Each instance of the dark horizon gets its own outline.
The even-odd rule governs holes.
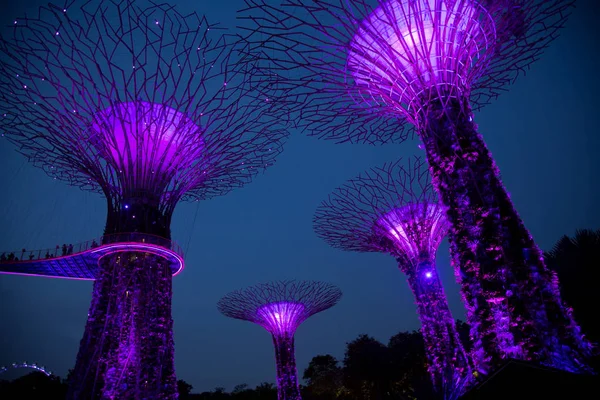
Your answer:
[[[275,382],[275,363],[270,335],[259,326],[226,318],[217,311],[216,302],[228,292],[259,283],[292,278],[330,282],[340,287],[345,295],[338,305],[307,320],[296,333],[296,355],[300,378],[312,356],[329,353],[342,360],[345,343],[366,332],[386,344],[393,334],[419,327],[413,296],[393,257],[381,254],[358,254],[333,249],[313,234],[312,217],[317,206],[336,188],[367,169],[420,153],[416,139],[402,144],[375,147],[364,145],[338,145],[292,132],[292,136],[275,165],[249,185],[222,197],[199,203],[180,203],[173,216],[172,237],[185,249],[186,269],[174,279],[173,313],[176,350],[175,358],[177,377],[192,384],[196,393],[222,386],[229,390],[243,382],[253,387],[264,381]],[[595,206],[600,203],[600,190],[596,184],[600,170],[600,158],[596,154],[600,146],[598,101],[600,56],[594,49],[599,32],[597,6],[593,0],[581,0],[563,31],[531,69],[494,102],[475,115],[476,122],[501,171],[504,182],[520,214],[542,250],[548,250],[563,234],[573,234],[577,228],[600,228],[600,215]],[[0,198],[0,252],[39,249],[94,239],[103,233],[107,207],[102,197],[53,180],[29,163],[7,141],[0,141],[0,186],[5,195]],[[25,360],[41,364],[62,377],[73,367],[91,297],[91,282],[2,275],[0,279],[0,320],[6,321],[0,337],[0,365]],[[223,3],[171,0],[183,11],[195,10],[231,29],[235,27],[235,11],[243,6],[242,0]],[[437,265],[455,318],[464,319],[460,297],[449,262],[446,240],[438,252]],[[33,12],[48,1],[30,0],[0,8],[8,26],[14,17]]]

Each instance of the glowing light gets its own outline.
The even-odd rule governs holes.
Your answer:
[[[429,271],[425,273],[425,277],[427,278],[431,278],[433,275],[431,274],[433,273]]]
[[[52,372],[47,370],[44,366],[40,366],[36,363],[30,364],[26,361],[25,361],[21,363],[13,363],[9,366],[0,366],[0,374],[7,372],[10,368],[16,369],[19,368],[27,368],[34,369],[46,375],[47,376],[51,376]]]
[[[118,104],[101,112],[95,116],[91,129],[96,145],[107,149],[106,156],[112,160],[119,171],[135,172],[134,178],[140,178],[135,184],[143,188],[152,184],[153,180],[147,178],[156,171],[163,174],[174,174],[183,161],[199,159],[203,148],[203,142],[199,139],[202,134],[202,129],[190,119],[178,111],[163,105],[140,102],[130,102]]]
[[[395,103],[405,108],[407,103],[411,103],[423,90],[439,84],[444,84],[465,88],[469,85],[473,76],[486,64],[485,59],[480,59],[480,55],[495,39],[495,27],[493,19],[476,1],[404,0],[391,0],[380,5],[368,18],[364,20],[349,46],[347,66],[356,84],[363,87],[379,102]]]
[[[379,219],[376,224],[378,227],[383,228],[384,234],[390,238],[394,243],[396,248],[405,253],[408,258],[417,260],[421,254],[425,253],[431,255],[435,253],[439,245],[448,232],[449,226],[445,216],[445,212],[442,206],[436,203],[419,203],[415,204],[409,204],[403,207],[392,210]]]
[[[296,302],[278,302],[265,305],[257,310],[257,316],[259,317],[261,325],[270,332],[274,334],[289,334],[293,333],[306,317],[304,314],[305,308],[303,304]]]
[[[77,280],[94,280],[93,272],[97,270],[100,259],[111,254],[126,252],[137,252],[154,254],[167,260],[174,277],[183,271],[185,265],[182,254],[168,248],[174,245],[169,241],[162,244],[151,244],[153,243],[123,241],[102,245],[92,245],[89,249],[68,256],[45,259],[24,260],[11,264],[0,263],[0,274],[31,276]],[[72,264],[75,257],[77,265],[82,265],[81,269],[73,269]],[[47,273],[40,273],[40,265],[44,266]],[[138,239],[143,241],[146,236],[142,234]]]

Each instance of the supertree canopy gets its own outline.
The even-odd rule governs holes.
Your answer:
[[[583,371],[591,348],[572,317],[572,312],[561,301],[555,276],[545,266],[542,255],[515,209],[501,181],[499,172],[473,120],[473,110],[483,106],[496,96],[534,61],[557,35],[573,5],[571,0],[286,0],[278,8],[260,0],[246,0],[247,7],[241,12],[245,25],[244,37],[248,52],[259,55],[263,82],[260,87],[276,106],[274,112],[292,116],[309,134],[338,141],[378,143],[404,141],[412,125],[423,143],[435,187],[451,227],[449,237],[454,264],[458,269],[475,347],[475,362],[483,373],[506,358],[532,360],[569,371]]]
[[[278,400],[300,400],[301,396],[297,380],[297,373],[294,350],[294,338],[295,332],[299,325],[312,315],[325,310],[333,306],[340,300],[342,293],[337,287],[327,283],[308,281],[280,281],[258,285],[229,293],[218,302],[218,308],[220,312],[229,317],[252,322],[260,325],[272,334],[276,360]]]
[[[85,189],[103,193],[108,201],[108,215],[102,247],[104,254],[100,259],[88,318],[70,385],[70,399],[120,398],[137,399],[172,399],[177,397],[171,312],[172,278],[169,263],[161,251],[139,251],[140,243],[159,243],[170,253],[170,220],[178,200],[205,200],[246,184],[258,173],[274,162],[287,133],[263,111],[268,104],[253,95],[246,77],[251,63],[240,61],[234,42],[198,14],[181,15],[172,5],[130,0],[110,1],[90,0],[79,8],[53,5],[42,7],[35,18],[15,18],[11,34],[0,39],[0,127],[3,136],[17,146],[18,150],[53,177]],[[132,249],[122,241],[136,241],[137,251]]]
[[[389,253],[396,258],[400,269],[406,276],[415,297],[428,359],[428,368],[435,388],[445,399],[457,398],[467,386],[472,376],[470,362],[462,345],[435,265],[436,252],[442,240],[448,233],[448,225],[443,207],[437,203],[425,162],[418,158],[406,163],[400,161],[384,164],[353,179],[334,191],[315,212],[314,225],[317,235],[334,247],[349,251]]]

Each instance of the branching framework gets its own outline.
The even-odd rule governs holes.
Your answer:
[[[308,281],[281,281],[257,285],[246,289],[232,292],[225,296],[219,301],[217,306],[220,312],[229,317],[252,322],[261,325],[272,334],[275,351],[277,370],[278,400],[301,400],[297,379],[297,372],[294,351],[294,338],[295,332],[299,325],[312,315],[330,308],[336,304],[341,298],[342,294],[338,288],[328,283]]]
[[[265,113],[270,103],[253,94],[248,73],[254,69],[248,57],[242,61],[234,41],[198,14],[182,15],[171,5],[146,1],[121,0],[111,1],[89,0],[78,9],[70,3],[62,7],[51,4],[41,8],[37,17],[14,19],[11,36],[0,38],[0,127],[3,136],[15,145],[21,153],[51,176],[87,190],[103,193],[109,202],[105,235],[136,232],[170,239],[170,220],[178,200],[202,200],[226,193],[249,182],[258,173],[273,163],[287,135],[281,124]],[[178,397],[174,370],[171,307],[171,271],[164,257],[142,252],[116,252],[101,258],[88,319],[70,386],[69,398],[138,398],[171,399]]]
[[[279,111],[285,116],[292,110],[301,115],[296,121],[308,134],[339,142],[372,143],[403,142],[408,136],[413,126],[405,123],[419,124],[420,98],[429,96],[433,87],[445,94],[447,90],[468,98],[474,111],[487,105],[527,70],[558,35],[573,5],[573,0],[391,0],[281,0],[281,6],[266,0],[245,0],[246,7],[238,12],[247,52],[260,56],[262,69],[261,81],[271,82],[268,86],[262,86],[266,96],[279,105]]]
[[[341,142],[385,143],[405,140],[413,125],[424,145],[434,184],[451,226],[449,236],[454,265],[458,270],[475,349],[474,360],[479,372],[487,373],[508,357],[532,360],[561,369],[577,372],[588,371],[585,360],[592,350],[573,319],[571,310],[561,302],[556,278],[544,265],[542,254],[516,211],[501,181],[499,172],[473,120],[473,112],[493,99],[529,67],[558,34],[573,6],[573,0],[286,0],[278,8],[262,0],[246,0],[247,7],[240,12],[245,25],[244,39],[247,52],[258,56],[262,79],[255,84],[274,105],[273,112],[292,116],[308,134]]]
[[[418,157],[406,162],[401,160],[374,168],[336,189],[315,213],[314,225],[317,235],[334,247],[349,251],[389,253],[397,259],[401,271],[406,275],[410,287],[414,294],[421,323],[429,362],[428,368],[435,388],[447,399],[454,399],[462,394],[472,378],[470,362],[460,341],[435,264],[435,255],[442,240],[447,234],[449,228],[443,208],[437,202],[425,161]]]

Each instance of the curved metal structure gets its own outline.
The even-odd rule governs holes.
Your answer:
[[[149,253],[165,258],[169,264],[174,277],[184,270],[184,253],[177,243],[157,236],[138,233],[106,235],[100,238],[65,247],[61,255],[61,247],[40,250],[2,253],[0,260],[0,274],[48,277],[81,280],[95,280],[99,272],[100,263],[101,259],[111,254],[129,252]],[[21,259],[15,260],[15,254],[21,254]]]
[[[561,300],[557,280],[544,263],[542,253],[524,225],[500,179],[500,173],[474,121],[473,112],[493,99],[534,62],[558,34],[573,6],[572,0],[284,0],[280,8],[262,0],[246,0],[247,7],[240,12],[247,23],[244,37],[248,51],[261,59],[262,82],[256,84],[276,106],[274,113],[295,117],[299,126],[312,135],[341,142],[383,143],[403,141],[413,128],[422,140],[440,202],[446,207],[450,230],[449,239],[467,310],[467,319],[473,330],[475,362],[480,373],[488,373],[508,358],[529,360],[572,372],[589,371],[586,360],[593,350],[573,318],[572,312]]]
[[[317,235],[333,247],[348,251],[388,253],[395,258],[401,271],[406,275],[409,286],[414,295],[421,324],[428,362],[428,367],[434,387],[443,399],[455,399],[464,393],[472,378],[471,364],[460,340],[435,263],[436,252],[441,242],[448,232],[449,228],[444,209],[437,201],[424,160],[416,158],[405,163],[401,160],[374,168],[349,181],[337,189],[315,210],[314,227]]]
[[[26,362],[18,363],[12,363],[11,365],[5,366],[0,366],[0,375],[6,372],[11,369],[24,368],[28,368],[33,369],[42,373],[46,375],[47,376],[51,376],[52,372],[46,369],[45,368],[44,366],[40,366],[35,363],[31,364],[30,364],[25,361]]]
[[[79,7],[41,6],[38,16],[15,18],[11,34],[0,39],[0,128],[7,140],[36,165],[42,167],[51,177],[105,195],[108,211],[104,235],[138,233],[171,239],[170,225],[173,211],[180,200],[202,200],[227,193],[246,184],[273,163],[288,135],[282,123],[264,112],[271,106],[256,95],[248,75],[253,71],[251,61],[242,59],[235,42],[196,13],[182,15],[172,5],[143,0],[87,1]],[[108,243],[103,248],[63,260],[47,262],[57,268],[67,267],[68,261],[99,260],[89,314],[69,389],[68,399],[132,398],[173,399],[177,397],[171,310],[173,264],[179,262],[177,254],[166,247],[127,242],[122,244]]]
[[[275,355],[277,367],[277,387],[279,400],[302,400],[297,380],[297,372],[295,359],[294,340],[295,332],[299,325],[312,315],[332,307],[341,299],[342,293],[337,287],[327,283],[307,281],[281,281],[262,284],[229,293],[220,300],[217,306],[220,312],[229,317],[252,322],[262,326],[272,335],[275,349]]]

